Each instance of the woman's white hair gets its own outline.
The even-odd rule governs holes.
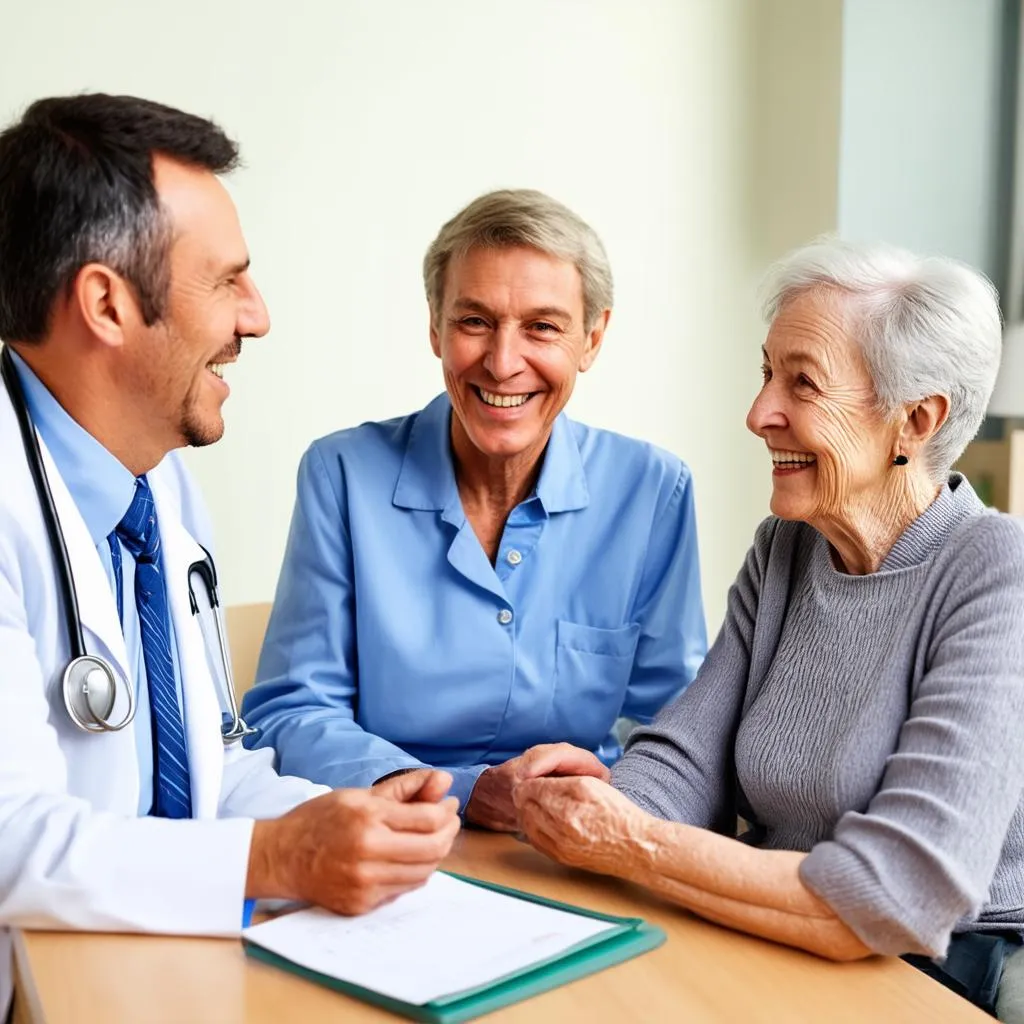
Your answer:
[[[805,291],[831,287],[847,295],[852,316],[852,334],[861,347],[870,374],[881,414],[889,420],[904,406],[933,395],[945,395],[950,403],[947,420],[924,449],[925,466],[934,482],[942,482],[981,424],[998,372],[1001,350],[1001,322],[996,291],[985,275],[957,261],[939,257],[922,257],[890,245],[861,244],[825,237],[794,251],[770,268],[762,285],[764,318],[769,325],[788,302]]]

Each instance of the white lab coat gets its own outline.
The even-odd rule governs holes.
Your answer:
[[[188,601],[187,567],[202,557],[196,536],[210,548],[201,501],[175,454],[147,475],[158,511],[170,606],[181,671],[195,821],[138,818],[139,776],[133,728],[98,735],[83,733],[72,724],[63,705],[61,677],[69,652],[54,563],[9,395],[0,385],[0,1021],[6,1011],[11,984],[9,927],[233,935],[239,932],[253,819],[273,817],[326,790],[303,780],[276,775],[269,751],[248,752],[237,743],[225,750],[220,737],[220,709],[210,659]],[[124,680],[132,679],[114,596],[88,529],[46,449],[43,456],[73,569],[87,651],[105,657]]]

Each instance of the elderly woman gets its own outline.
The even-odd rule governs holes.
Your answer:
[[[526,781],[515,790],[523,830],[538,848],[564,863],[632,879],[713,921],[839,960],[884,954],[919,954],[920,964],[982,1005],[990,1004],[1005,948],[1018,942],[1024,923],[1024,536],[1019,523],[984,508],[965,478],[949,470],[981,423],[998,368],[1001,329],[993,288],[977,273],[944,259],[921,259],[897,250],[823,241],[798,251],[777,267],[769,280],[763,386],[748,415],[748,427],[765,442],[772,464],[772,516],[763,522],[730,594],[726,620],[693,685],[649,726],[636,730],[608,785],[591,778]],[[750,825],[737,843],[737,816]],[[925,958],[946,958],[941,969]]]
[[[290,537],[255,686],[243,704],[247,721],[262,730],[257,744],[275,746],[281,771],[337,786],[369,785],[397,771],[424,764],[446,766],[468,821],[496,829],[516,826],[510,790],[524,750],[535,744],[570,740],[588,754],[554,748],[529,770],[581,771],[601,776],[621,752],[612,728],[620,716],[646,722],[690,682],[706,650],[690,472],[677,458],[644,443],[573,422],[562,413],[579,373],[590,369],[600,349],[612,306],[612,272],[594,231],[561,204],[535,191],[502,191],[478,198],[443,227],[423,262],[432,349],[440,360],[446,391],[417,414],[339,432],[314,443],[303,459]]]

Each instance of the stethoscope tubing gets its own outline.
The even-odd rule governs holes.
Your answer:
[[[213,559],[208,550],[201,545],[206,559],[192,564],[188,571],[188,579],[190,607],[194,615],[199,615],[199,608],[192,585],[193,574],[200,576],[206,590],[212,616],[214,620],[216,636],[224,677],[225,697],[232,720],[226,731],[222,730],[222,740],[226,745],[256,733],[256,729],[248,727],[240,715],[234,690],[234,683],[230,656],[219,598],[216,569]]]
[[[4,345],[0,357],[0,373],[9,393],[27,456],[27,460],[39,500],[52,552],[56,561],[57,577],[64,609],[64,615],[72,661],[87,656],[76,590],[74,586],[69,554],[59,522],[38,439],[28,411],[27,402],[9,349]]]
[[[87,652],[70,558],[45,469],[42,453],[23,390],[9,349],[5,345],[0,348],[0,374],[7,389],[16,418],[56,566],[57,583],[62,600],[71,658],[62,676],[64,703],[70,717],[76,726],[88,732],[116,732],[128,725],[135,717],[136,704],[132,684],[127,683],[128,711],[119,722],[113,723],[96,715],[84,689],[78,695],[70,692],[77,662],[87,662],[107,676],[112,692],[116,691],[117,674],[107,661]],[[255,733],[241,718],[234,693],[230,657],[219,604],[216,572],[211,554],[203,547],[205,559],[189,567],[188,580],[191,610],[195,616],[199,611],[191,583],[192,573],[198,573],[204,582],[216,627],[217,641],[223,669],[227,701],[232,720],[226,731],[222,728],[222,740],[227,745]],[[88,719],[75,707],[75,696],[84,698]]]

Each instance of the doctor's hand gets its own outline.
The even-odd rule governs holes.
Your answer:
[[[426,768],[399,771],[380,780],[372,785],[372,793],[403,802],[421,801],[435,803],[445,798],[451,785],[451,776],[443,770]]]
[[[497,766],[487,768],[478,778],[466,807],[465,819],[478,826],[498,831],[519,831],[518,816],[512,797],[517,786],[528,780],[549,776],[587,776],[606,781],[611,777],[608,769],[592,752],[564,743],[538,745]]]
[[[339,789],[303,803],[281,818],[255,822],[250,850],[246,898],[270,897],[302,900],[345,915],[361,914],[423,885],[449,851],[459,828],[456,798],[445,797],[451,776],[427,769],[399,776],[372,790]]]

